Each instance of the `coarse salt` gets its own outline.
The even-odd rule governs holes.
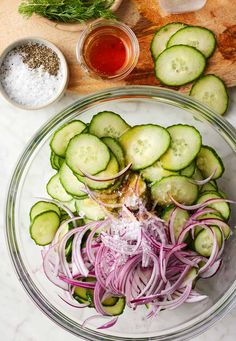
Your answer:
[[[26,63],[24,63],[20,54],[13,50],[12,50],[6,56],[1,66],[0,73],[0,81],[4,90],[11,100],[24,106],[33,107],[38,107],[46,104],[60,92],[62,86],[63,74],[60,68],[56,76],[50,74],[46,71],[44,71],[42,66],[31,70]]]

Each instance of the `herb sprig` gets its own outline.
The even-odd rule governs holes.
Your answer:
[[[78,22],[83,22],[92,19],[100,18],[102,17],[108,19],[114,18],[113,14],[110,10],[111,5],[113,4],[114,0],[23,0],[19,7],[19,13],[27,17],[31,17],[34,13],[35,14],[45,17],[49,19],[67,23]]]

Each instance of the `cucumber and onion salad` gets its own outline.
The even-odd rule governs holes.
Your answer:
[[[175,308],[184,302],[199,302],[207,297],[196,291],[195,284],[197,279],[213,276],[220,267],[222,254],[225,243],[231,232],[228,222],[230,215],[229,201],[224,197],[216,182],[224,173],[224,165],[218,153],[210,146],[204,145],[204,138],[195,127],[182,124],[165,127],[153,124],[146,124],[131,126],[118,114],[107,111],[94,115],[89,125],[79,121],[69,122],[55,131],[50,142],[51,152],[51,167],[57,171],[47,183],[46,188],[52,199],[42,200],[34,204],[30,211],[30,235],[36,244],[46,248],[43,252],[43,263],[45,274],[51,282],[64,290],[63,300],[73,307],[95,308],[98,313],[112,319],[98,328],[111,328],[127,307],[134,309],[140,305],[148,307],[148,317],[156,316],[157,306],[162,309]]]
[[[190,96],[212,108],[218,114],[222,115],[227,111],[229,99],[226,87],[223,81],[215,75],[211,74],[203,75],[206,68],[208,59],[213,55],[216,47],[216,37],[212,31],[204,27],[194,26],[190,26],[184,23],[176,22],[172,22],[160,28],[155,34],[152,40],[150,48],[154,62],[155,74],[157,79],[164,85],[178,87],[195,81],[189,93]]]

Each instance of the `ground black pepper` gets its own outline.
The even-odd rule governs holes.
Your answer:
[[[37,43],[29,43],[16,48],[17,52],[21,55],[23,62],[23,63],[27,64],[29,68],[34,69],[38,68],[42,66],[44,71],[49,73],[51,75],[55,76],[57,75],[60,68],[60,61],[57,55],[52,49],[47,47],[48,46],[41,45]]]

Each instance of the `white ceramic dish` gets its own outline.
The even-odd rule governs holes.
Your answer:
[[[23,105],[18,103],[11,99],[4,89],[1,83],[1,78],[0,81],[0,92],[5,99],[10,103],[15,106],[21,109],[30,110],[34,110],[41,109],[59,100],[63,95],[67,87],[68,81],[69,76],[67,63],[65,58],[61,51],[52,43],[44,39],[36,37],[27,37],[16,41],[12,43],[4,50],[0,56],[0,68],[5,58],[10,51],[17,47],[30,42],[35,43],[42,44],[51,49],[56,53],[60,61],[61,69],[63,76],[59,89],[51,99],[47,102],[37,106],[33,106]]]

